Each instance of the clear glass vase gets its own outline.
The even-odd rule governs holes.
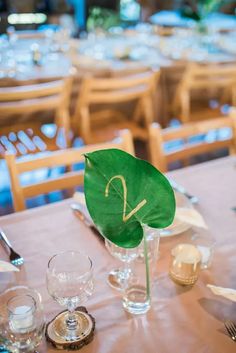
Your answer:
[[[144,226],[144,235],[142,243],[139,246],[139,255],[134,262],[133,267],[133,271],[132,276],[128,279],[124,288],[123,295],[123,306],[125,310],[132,314],[143,314],[147,312],[151,307],[151,297],[152,283],[153,283],[156,271],[156,264],[158,256],[159,246],[159,231],[148,227]]]

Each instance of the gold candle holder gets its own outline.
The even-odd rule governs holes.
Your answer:
[[[197,248],[197,247],[191,244],[180,244],[173,248],[171,252],[172,258],[169,274],[172,280],[177,283],[185,286],[192,285],[197,281],[200,270],[201,260],[201,254]]]

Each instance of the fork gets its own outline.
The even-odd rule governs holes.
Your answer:
[[[13,250],[12,246],[4,232],[1,229],[0,232],[0,240],[2,240],[5,244],[9,250],[10,252],[10,256],[9,254],[10,261],[13,265],[18,266],[19,266],[23,265],[24,261],[23,257],[22,257],[17,253]]]
[[[225,327],[229,335],[234,342],[236,342],[236,325],[234,324],[235,323],[229,320],[228,320],[224,322]]]

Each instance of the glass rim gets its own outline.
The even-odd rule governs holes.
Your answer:
[[[47,269],[48,270],[52,269],[50,267],[51,262],[57,257],[61,255],[69,254],[73,253],[75,254],[82,255],[86,258],[88,259],[89,263],[89,269],[83,274],[79,277],[87,276],[86,275],[91,272],[93,264],[93,263],[90,257],[82,252],[78,251],[70,250],[66,251],[63,251],[56,254],[51,257],[48,262]]]
[[[15,315],[13,316],[22,316],[27,314],[31,312],[32,311],[34,312],[36,309],[36,300],[29,294],[20,294],[18,295],[12,296],[7,302],[7,307],[8,311],[12,313],[13,314]],[[17,298],[21,298],[19,297],[27,297],[31,299],[32,300],[33,306],[30,306],[28,310],[23,313],[18,313],[12,312],[14,311],[10,308],[9,307],[9,303]]]

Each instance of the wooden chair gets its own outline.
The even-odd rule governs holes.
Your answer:
[[[64,136],[64,147],[69,144],[70,117],[69,116],[69,106],[72,78],[71,76],[63,80],[57,80],[45,83],[41,83],[12,87],[0,87],[0,125],[2,125],[0,129],[0,155],[2,155],[7,151],[11,151],[18,155],[25,154],[28,152],[33,153],[48,149],[50,150],[59,148],[56,142],[59,132],[63,132]],[[57,133],[54,139],[48,137],[41,132],[42,122],[41,115],[46,113],[50,113],[54,112],[54,118],[57,128]],[[26,115],[26,119],[24,122],[24,115]],[[37,115],[30,115],[37,113]]]
[[[154,71],[150,71],[124,77],[116,78],[98,78],[86,77],[82,83],[81,92],[76,107],[73,121],[75,125],[79,126],[80,130],[80,134],[88,144],[95,141],[102,141],[110,139],[114,137],[114,131],[126,128],[130,129],[134,138],[146,140],[148,136],[148,126],[154,119],[154,103],[157,81],[159,77],[159,72]],[[136,102],[134,113],[131,120],[127,116],[116,109],[118,104],[123,103],[127,105],[132,101]],[[93,113],[90,110],[94,105],[102,107],[101,111]],[[104,109],[104,105],[111,106],[111,109]]]
[[[151,163],[162,172],[168,171],[168,165],[173,162],[180,161],[186,162],[189,158],[204,154],[205,153],[215,151],[224,148],[228,148],[231,153],[236,153],[236,116],[230,116],[199,122],[185,124],[176,128],[167,128],[163,129],[156,123],[152,124],[149,129],[149,143]],[[228,128],[232,129],[232,135],[228,134],[228,136],[221,139],[216,138],[210,139],[204,138],[206,134],[213,130],[216,131],[223,128]],[[164,144],[169,142],[169,150],[166,150]],[[170,142],[176,146],[170,148]]]
[[[226,64],[222,63],[216,64],[202,64],[191,63],[187,67],[182,79],[178,85],[174,99],[173,110],[183,123],[191,121],[191,113],[193,113],[191,107],[192,99],[192,94],[198,92],[198,98],[197,102],[199,106],[203,97],[205,100],[209,95],[221,93],[220,97],[224,99],[222,103],[227,102],[232,104],[233,96],[233,92],[236,82],[236,64]],[[210,110],[209,108],[205,110],[198,110],[195,115],[198,121],[205,117],[209,117]],[[206,116],[203,116],[204,112]]]
[[[232,92],[232,103],[233,107],[236,107],[236,80],[234,84],[233,83]]]
[[[73,148],[51,152],[47,155],[42,157],[38,156],[34,159],[28,160],[17,159],[15,155],[11,153],[7,153],[5,156],[6,161],[9,171],[11,183],[11,189],[14,207],[15,211],[23,211],[26,207],[26,203],[25,205],[26,198],[48,193],[52,191],[70,189],[83,184],[83,171],[72,171],[67,168],[65,173],[55,178],[50,178],[40,182],[25,186],[22,186],[20,182],[20,175],[23,173],[36,170],[42,168],[49,168],[61,166],[71,167],[74,163],[84,162],[84,153],[102,149],[117,148],[125,151],[131,154],[134,154],[134,150],[131,133],[127,130],[125,130],[119,133],[120,136],[111,142],[107,142],[102,144],[90,145],[79,148]]]

